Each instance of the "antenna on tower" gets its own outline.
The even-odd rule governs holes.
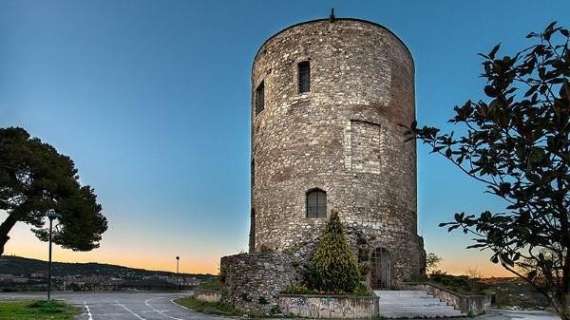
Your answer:
[[[334,22],[336,19],[335,13],[335,9],[333,8],[331,8],[331,12],[329,18],[331,22]]]

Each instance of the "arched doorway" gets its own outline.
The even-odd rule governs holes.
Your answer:
[[[391,288],[392,265],[391,256],[388,250],[380,247],[373,250],[371,257],[371,263],[370,284],[373,289],[387,289]]]

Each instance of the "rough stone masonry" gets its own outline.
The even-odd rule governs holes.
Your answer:
[[[251,147],[251,205],[250,257],[221,260],[226,279],[237,279],[236,271],[243,270],[246,263],[255,264],[255,257],[261,253],[272,252],[291,254],[301,265],[308,260],[331,210],[337,210],[370,286],[374,288],[396,288],[402,282],[425,272],[425,255],[422,238],[417,235],[416,189],[416,147],[414,142],[406,141],[405,130],[415,119],[414,84],[414,67],[411,54],[402,41],[389,30],[375,23],[358,19],[333,18],[310,21],[291,26],[270,37],[260,48],[255,57],[252,70]],[[250,267],[243,273],[255,278]]]

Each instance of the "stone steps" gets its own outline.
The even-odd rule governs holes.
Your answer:
[[[385,318],[430,318],[459,317],[464,316],[459,310],[455,310],[452,306],[449,306],[445,303],[421,290],[380,290],[374,292],[380,297],[379,304],[380,315]]]

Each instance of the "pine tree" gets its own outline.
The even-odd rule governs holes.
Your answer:
[[[311,275],[309,279],[309,286],[316,290],[337,293],[351,293],[358,287],[360,276],[357,261],[355,256],[351,250],[344,233],[343,227],[337,212],[333,210],[328,223],[321,237],[318,245],[311,260]]]
[[[68,157],[59,153],[55,148],[37,138],[31,137],[28,132],[21,128],[0,128],[0,210],[5,212],[5,219],[0,224],[0,257],[4,252],[4,247],[10,238],[9,233],[17,223],[21,222],[33,226],[32,230],[41,241],[48,241],[48,231],[46,227],[47,214],[52,210],[58,213],[53,234],[53,242],[65,248],[80,251],[89,251],[99,247],[102,235],[107,229],[107,220],[102,213],[102,208],[93,189],[89,186],[82,186],[79,181],[78,172],[72,160]]]

